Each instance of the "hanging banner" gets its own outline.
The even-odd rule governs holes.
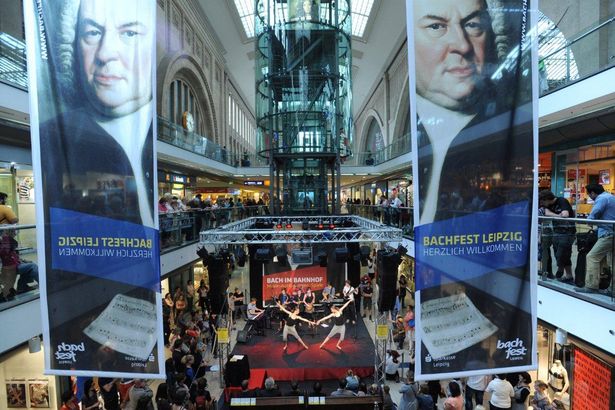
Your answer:
[[[155,64],[156,2],[152,0],[62,0],[24,0],[27,44],[32,147],[37,205],[37,235],[46,374],[119,377],[164,378],[164,367],[160,286],[160,257],[156,206],[155,109]]]
[[[326,286],[327,276],[327,269],[316,265],[303,267],[298,269],[268,274],[264,275],[263,280],[263,300],[270,300],[277,297],[283,289],[287,291],[290,296],[294,290],[301,288],[304,292],[309,288],[314,292],[321,291]]]
[[[537,119],[537,57],[531,21],[536,13],[535,0],[414,0],[407,2],[407,15],[414,182],[416,283],[416,379],[423,380],[529,370],[536,367],[536,278],[530,274],[536,270],[536,203]]]

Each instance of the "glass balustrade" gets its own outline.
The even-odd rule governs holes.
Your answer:
[[[563,218],[539,217],[538,248],[538,266],[539,284],[578,297],[615,307],[615,294],[613,290],[613,260],[612,256],[615,243],[613,232],[615,228],[615,221],[597,221],[575,218]]]

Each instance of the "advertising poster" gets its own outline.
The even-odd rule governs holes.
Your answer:
[[[119,0],[28,0],[24,2],[26,27],[33,163],[37,208],[37,234],[42,312],[47,374],[119,377],[159,378],[164,375],[160,286],[160,261],[156,202],[155,115],[155,21],[156,2],[152,0],[123,1]]]
[[[304,293],[309,287],[314,292],[320,291],[326,286],[327,274],[327,268],[318,266],[309,266],[277,273],[268,274],[263,277],[263,300],[270,300],[274,297],[276,297],[281,293],[282,289],[286,289],[287,293],[291,295],[294,289],[302,288]]]
[[[407,2],[410,94],[412,111],[414,205],[416,274],[416,378],[420,380],[443,379],[452,377],[529,370],[536,366],[535,342],[536,326],[536,279],[531,274],[536,258],[536,192],[537,134],[536,54],[532,26],[537,7],[533,0],[416,0]]]
[[[22,382],[11,382],[6,384],[7,404],[7,408],[27,408],[26,395],[26,384]]]
[[[580,349],[575,348],[574,353],[573,382],[574,392],[572,396],[572,409],[587,407],[587,403],[591,403],[592,410],[608,410],[612,408],[611,392],[612,380],[612,369],[603,362]]]

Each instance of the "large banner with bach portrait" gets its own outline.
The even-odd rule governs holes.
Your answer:
[[[537,63],[535,21],[537,6],[534,0],[407,0],[407,15],[412,133],[416,275],[416,378],[422,380],[529,370],[536,367],[536,276],[537,244],[536,198],[537,128]]]
[[[120,377],[164,378],[160,281],[160,258],[158,234],[155,132],[156,128],[155,79],[156,2],[152,0],[62,0],[24,0],[26,29],[33,161],[37,204],[37,240],[39,252],[41,300],[45,349],[45,366],[47,374]]]

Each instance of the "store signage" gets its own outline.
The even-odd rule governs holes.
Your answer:
[[[592,410],[610,410],[612,372],[612,368],[588,354],[579,348],[575,348],[574,355],[572,405],[571,409],[578,409],[587,408],[590,402]]]
[[[467,376],[469,362],[473,374],[521,372],[534,369],[537,363],[534,338],[536,334],[535,279],[537,238],[532,226],[537,220],[533,196],[537,190],[534,174],[534,155],[537,145],[538,96],[532,80],[540,77],[536,67],[532,64],[536,38],[533,23],[538,12],[536,0],[506,0],[506,7],[468,0],[441,2],[414,0],[407,9],[407,16],[412,149],[416,274],[416,379],[437,380]],[[458,53],[448,47],[447,29],[450,25],[452,31],[462,31],[471,52]],[[442,18],[456,15],[461,8],[466,14],[441,24]],[[411,186],[404,178],[398,186]],[[457,65],[453,67],[447,63],[454,60]]]
[[[155,138],[155,62],[156,1],[152,0],[94,0],[82,1],[71,21],[64,5],[50,0],[24,0],[29,72],[39,74],[29,76],[31,132],[37,206],[36,213],[39,255],[39,273],[46,374],[73,376],[128,378],[164,378],[164,347],[161,310],[159,233],[157,211],[157,182]],[[128,68],[121,85],[109,67],[98,56],[105,35],[121,35],[115,27],[139,26],[138,34],[126,41],[108,43],[107,52],[134,59],[133,69]],[[126,144],[120,130],[99,126],[102,113],[122,122],[133,138]]]
[[[245,181],[242,183],[246,186],[263,186],[265,185],[265,181],[263,180],[248,180],[250,181]]]

